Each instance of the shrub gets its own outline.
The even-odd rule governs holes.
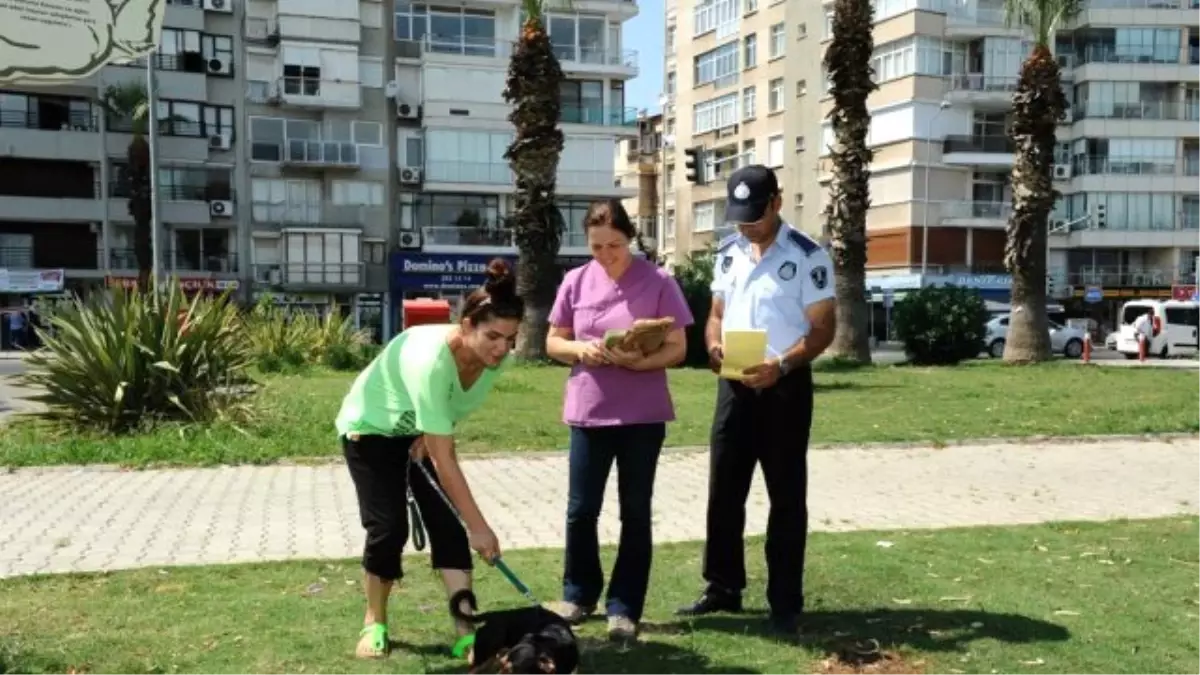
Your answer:
[[[119,433],[165,420],[208,421],[220,416],[246,413],[247,409],[236,393],[249,381],[247,374],[251,359],[242,334],[237,309],[224,297],[187,299],[177,283],[162,287],[158,298],[151,294],[119,289],[58,305],[48,318],[49,328],[38,333],[45,346],[30,356],[24,382],[43,392],[35,398],[47,406],[45,416],[67,421],[73,425]]]
[[[911,363],[925,365],[953,365],[963,360],[977,358],[983,348],[988,315],[984,301],[976,290],[963,287],[945,286],[941,287],[926,287],[910,293],[896,305],[894,312],[894,326],[898,337],[904,344],[907,355]]]
[[[367,332],[354,329],[352,320],[330,312],[322,319],[309,312],[288,313],[272,303],[270,297],[262,297],[246,318],[245,327],[255,364],[264,372],[296,371],[318,364],[340,370],[351,370],[363,367],[373,358],[375,351]]]
[[[710,249],[690,253],[685,261],[675,269],[675,277],[693,316],[694,324],[687,329],[687,354],[683,365],[704,368],[708,363],[708,357],[704,334],[712,300],[711,291],[714,251]]]

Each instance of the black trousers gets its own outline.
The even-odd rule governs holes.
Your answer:
[[[707,511],[707,532],[703,574],[711,589],[739,594],[746,586],[744,539],[745,507],[756,463],[761,465],[770,502],[765,551],[768,568],[767,598],[773,612],[791,613],[803,610],[803,574],[807,533],[807,450],[813,410],[813,382],[810,368],[801,368],[786,375],[772,388],[756,391],[732,380],[720,379],[711,436],[709,493]]]
[[[362,562],[366,571],[385,580],[396,580],[402,578],[401,554],[408,539],[410,529],[406,493],[410,488],[419,508],[429,537],[432,567],[436,569],[472,570],[472,559],[466,532],[457,518],[417,467],[409,468],[409,450],[416,437],[396,437],[365,435],[353,440],[343,437],[343,451],[357,494],[362,525],[367,533]],[[436,478],[432,462],[428,458],[423,461],[430,474]]]

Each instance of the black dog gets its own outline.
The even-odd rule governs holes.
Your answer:
[[[450,611],[455,618],[477,625],[470,669],[470,673],[480,673],[494,667],[501,673],[574,673],[579,663],[579,650],[577,642],[568,622],[557,614],[542,607],[527,607],[476,614],[477,605],[476,598],[471,590],[465,589],[455,593],[450,600]],[[471,614],[466,613],[461,605],[465,602],[471,608]]]

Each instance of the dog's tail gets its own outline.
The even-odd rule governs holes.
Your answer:
[[[454,593],[449,602],[449,609],[450,613],[455,619],[474,624],[482,621],[487,617],[476,613],[478,605],[476,597],[472,590],[468,589],[463,589]],[[471,613],[465,613],[461,605],[465,602],[470,607]]]

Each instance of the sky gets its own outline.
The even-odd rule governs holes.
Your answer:
[[[664,40],[665,26],[664,0],[638,0],[639,15],[623,24],[623,43],[625,49],[632,49],[638,51],[639,67],[639,76],[626,83],[626,105],[640,109],[644,108],[653,113],[660,109],[659,100],[663,83]]]

